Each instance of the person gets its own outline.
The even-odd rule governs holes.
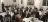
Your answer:
[[[39,17],[40,21],[44,15],[44,12],[42,8],[41,8],[39,12],[39,15],[40,19]]]
[[[39,13],[37,8],[34,8],[33,14],[34,13],[36,18],[39,18]]]
[[[4,7],[4,3],[2,1],[2,11],[5,12],[6,12]]]
[[[17,14],[17,10],[15,10],[13,17],[12,15],[12,19],[13,21],[11,22],[14,22],[15,19],[15,22],[16,22],[16,18],[15,18],[18,13]]]
[[[44,15],[43,19],[42,17],[43,22],[47,22],[48,20],[48,12],[44,13],[47,15]]]
[[[3,22],[3,17],[4,16],[0,15],[0,21]]]
[[[28,11],[28,7],[27,6],[25,11]]]
[[[27,18],[31,17],[31,12],[29,12],[27,16]]]
[[[11,22],[11,15],[8,14],[8,12],[6,16],[5,14],[4,21],[5,22]]]
[[[30,7],[29,12],[31,12],[32,7],[31,9]]]

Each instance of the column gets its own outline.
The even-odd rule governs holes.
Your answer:
[[[16,3],[18,7],[21,7],[21,0],[16,0]]]
[[[0,0],[0,12],[2,12],[2,4],[1,1],[3,0]]]
[[[26,7],[27,5],[27,0],[23,0],[23,6]]]

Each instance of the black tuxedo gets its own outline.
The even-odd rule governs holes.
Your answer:
[[[11,16],[12,15],[7,14],[9,15],[5,15],[4,20],[5,22],[11,22]],[[9,20],[10,20],[10,21],[9,21]]]
[[[1,22],[3,22],[3,16],[1,14],[0,17]]]

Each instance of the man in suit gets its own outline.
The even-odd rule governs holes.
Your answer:
[[[0,15],[0,21],[3,22],[3,17],[4,16]]]
[[[5,22],[11,22],[11,16],[8,12],[6,16],[5,14],[4,21]]]

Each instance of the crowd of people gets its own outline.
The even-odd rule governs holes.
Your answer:
[[[30,6],[30,8],[28,7],[25,8],[23,7],[20,8],[16,6],[11,5],[13,6],[8,5],[10,6],[4,6],[3,2],[2,4],[2,10],[3,12],[7,12],[7,16],[6,14],[5,17],[4,16],[3,18],[1,14],[0,17],[1,22],[24,22],[22,21],[24,17],[25,18],[33,17],[38,18],[38,19],[43,21],[43,22],[47,21],[48,17],[48,12],[44,13],[43,10],[44,9],[40,9],[38,10],[35,6],[33,10]],[[12,17],[9,13],[10,12],[14,13]],[[44,14],[45,14],[45,15],[44,16]]]

